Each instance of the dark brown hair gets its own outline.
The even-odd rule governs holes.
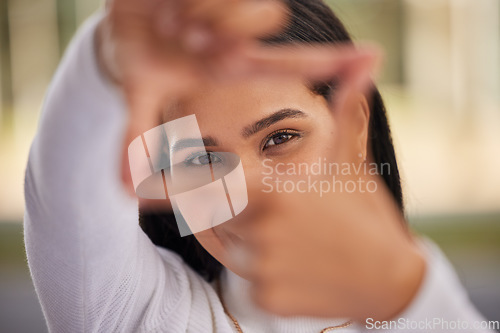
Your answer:
[[[289,0],[285,1],[289,8],[290,18],[284,30],[279,34],[265,39],[263,43],[272,44],[321,43],[352,43],[352,39],[342,23],[329,7],[321,0]],[[173,213],[164,213],[146,212],[140,211],[139,224],[154,244],[171,250],[179,254],[187,264],[207,280],[210,281],[219,276],[223,266],[202,247],[193,235],[181,237]],[[400,177],[383,100],[378,90],[374,88],[370,100],[369,144],[375,163],[379,165],[389,165],[390,171],[382,173],[384,181],[402,212],[403,210],[403,202]],[[330,83],[321,83],[314,85],[313,91],[328,99],[335,89],[335,85]]]

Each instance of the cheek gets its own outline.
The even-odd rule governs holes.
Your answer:
[[[320,118],[321,121],[316,122],[312,129],[304,140],[299,149],[288,157],[290,162],[303,162],[308,163],[317,162],[319,157],[320,159],[326,158],[328,159],[335,154],[336,140],[337,140],[336,135],[335,124],[332,116],[329,116]]]
[[[316,162],[319,157],[328,159],[330,157],[335,153],[335,148],[337,144],[337,139],[336,134],[335,121],[333,115],[329,114],[321,117],[321,121],[317,123],[314,130],[311,134],[310,140],[308,140],[307,147],[308,151],[307,158],[315,158]]]

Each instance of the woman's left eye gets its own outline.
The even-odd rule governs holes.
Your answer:
[[[188,165],[200,166],[219,163],[223,160],[218,156],[213,153],[209,152],[204,153],[196,154],[193,156],[188,157],[185,162]]]
[[[289,141],[294,138],[299,136],[299,134],[295,132],[286,131],[282,131],[270,135],[265,142],[263,146],[263,150],[270,148],[274,146],[280,145]]]

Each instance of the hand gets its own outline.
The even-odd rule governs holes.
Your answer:
[[[129,109],[129,123],[124,144],[124,152],[135,137],[158,124],[163,108],[170,102],[189,93],[196,93],[197,88],[208,80],[227,80],[242,79],[256,75],[300,75],[312,79],[326,79],[341,72],[348,84],[359,88],[367,83],[366,68],[372,68],[376,52],[371,49],[355,49],[351,47],[263,47],[256,42],[260,36],[277,32],[288,14],[279,1],[213,0],[114,0],[109,3],[107,14],[97,32],[98,57],[104,72],[124,89]],[[257,282],[255,295],[260,304],[278,313],[348,316],[354,318],[372,317],[386,318],[400,311],[410,299],[418,286],[424,265],[422,257],[401,224],[401,217],[380,181],[376,178],[379,188],[376,194],[345,194],[333,193],[319,200],[316,194],[265,195],[263,206],[271,207],[254,225],[253,238],[258,250],[252,272]],[[349,101],[348,93],[337,92],[336,110],[342,110]],[[123,153],[122,173],[125,184],[130,187],[128,160]],[[348,120],[350,116],[346,115],[341,119]],[[346,121],[346,130],[351,122]]]
[[[280,1],[216,0],[192,0],[186,1],[164,0],[113,0],[108,3],[107,13],[97,32],[97,51],[102,70],[123,88],[129,108],[129,123],[124,142],[122,165],[122,178],[127,188],[133,193],[127,156],[128,145],[135,137],[160,124],[161,114],[169,102],[190,93],[196,93],[197,88],[208,80],[229,80],[242,79],[257,75],[303,75],[309,78],[324,78],[341,69],[349,68],[350,64],[373,60],[373,50],[357,50],[352,47],[336,48],[329,46],[312,48],[298,47],[265,48],[257,42],[259,37],[278,32],[287,16],[287,11]]]
[[[116,0],[108,2],[107,13],[97,32],[98,56],[103,71],[123,88],[129,107],[129,124],[124,145],[124,152],[135,137],[158,124],[160,113],[170,100],[196,88],[208,76],[217,72],[215,68],[220,67],[229,56],[242,51],[255,37],[274,31],[284,17],[284,9],[280,2],[274,1],[252,3],[239,1],[204,0],[194,1],[154,0]],[[125,183],[130,184],[129,168],[125,152],[121,169]],[[252,24],[258,16],[266,17],[259,25]]]
[[[362,321],[369,317],[386,321],[401,312],[411,301],[420,285],[425,269],[425,260],[405,225],[404,219],[379,175],[361,173],[348,175],[336,174],[336,180],[344,184],[357,184],[353,191],[339,188],[321,194],[315,191],[307,192],[307,186],[298,186],[300,181],[315,182],[332,182],[331,177],[317,176],[309,180],[298,177],[281,178],[282,182],[288,180],[297,185],[293,193],[275,193],[264,193],[262,188],[251,188],[247,214],[251,217],[242,233],[248,236],[250,247],[250,260],[246,270],[254,285],[253,295],[257,303],[266,310],[282,315],[303,315],[333,317],[346,317]],[[351,107],[360,100],[354,90],[345,97],[349,106],[331,111],[336,115],[335,137],[331,141],[336,143],[327,159],[328,164],[333,162],[341,166],[345,163],[355,166],[365,164],[352,145],[352,136],[359,132],[356,114]]]

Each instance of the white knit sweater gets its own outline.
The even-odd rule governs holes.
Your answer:
[[[102,15],[96,15],[82,27],[69,48],[49,88],[43,108],[38,132],[33,143],[26,172],[25,195],[26,200],[25,237],[28,260],[36,290],[49,328],[51,332],[235,332],[232,323],[225,314],[214,288],[187,266],[177,254],[155,246],[139,227],[137,203],[122,190],[118,171],[126,114],[124,100],[118,91],[101,76],[96,65],[93,38],[96,25]],[[436,247],[427,241],[428,267],[424,281],[416,297],[400,317],[419,322],[434,318],[474,321],[482,319],[469,301],[452,268]],[[244,332],[318,332],[325,327],[341,323],[346,319],[283,318],[262,312],[251,303],[247,290],[248,282],[225,269],[222,284],[224,298],[230,311],[239,320]],[[363,325],[357,324],[341,331],[360,332],[364,330]]]

